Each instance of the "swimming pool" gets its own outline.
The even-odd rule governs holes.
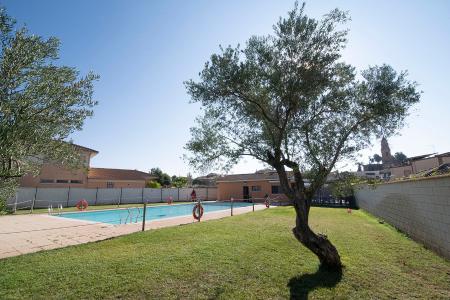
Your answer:
[[[59,217],[82,220],[112,224],[124,224],[142,222],[143,218],[143,207],[139,208],[131,208],[113,209],[97,211],[66,213],[59,214]],[[146,209],[146,221],[162,219],[181,216],[192,215],[193,207],[196,203],[190,203],[188,204],[160,205],[156,206],[148,206]],[[230,210],[231,206],[231,202],[203,202],[204,212],[205,213],[224,210]],[[252,206],[252,203],[244,202],[233,202],[233,208],[236,208]]]

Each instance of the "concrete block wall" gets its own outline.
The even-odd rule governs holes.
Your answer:
[[[407,234],[413,239],[422,243],[429,248],[442,255],[450,259],[450,176],[444,177],[436,177],[404,181],[382,184],[374,186],[363,185],[355,187],[355,194],[357,205],[361,208],[382,219]]]
[[[191,201],[191,196],[192,188],[164,188],[160,189],[144,188],[100,188],[96,189],[84,188],[19,188],[16,193],[16,196],[8,200],[8,206],[12,209],[46,208],[51,205],[55,208],[61,205],[64,207],[74,207],[79,200],[84,199],[88,201],[89,205],[136,204],[146,201],[149,203],[162,202],[167,202],[171,196],[174,202]],[[195,188],[198,198],[202,200],[216,200],[217,188],[212,187],[206,188]]]

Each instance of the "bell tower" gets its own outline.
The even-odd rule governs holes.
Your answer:
[[[382,162],[384,166],[389,166],[389,165],[394,163],[394,159],[392,155],[391,156],[391,152],[387,139],[383,136],[382,140],[381,141],[381,146]]]

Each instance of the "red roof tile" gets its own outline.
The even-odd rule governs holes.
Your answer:
[[[148,173],[136,170],[120,169],[98,168],[90,168],[88,174],[88,179],[93,179],[116,180],[147,180],[155,178]]]

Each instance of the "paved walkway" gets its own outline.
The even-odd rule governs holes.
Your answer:
[[[142,229],[142,223],[115,225],[63,218],[41,214],[36,214],[32,215],[0,216],[0,259],[13,256],[45,250],[60,248],[73,245],[102,240],[139,231]],[[195,222],[192,216],[185,216],[146,222],[146,230],[191,223]],[[221,218],[230,216],[230,210],[206,213],[203,217],[202,221]],[[250,212],[252,211],[252,207],[234,208],[234,215]],[[266,208],[262,205],[256,205],[254,210],[260,210]]]

